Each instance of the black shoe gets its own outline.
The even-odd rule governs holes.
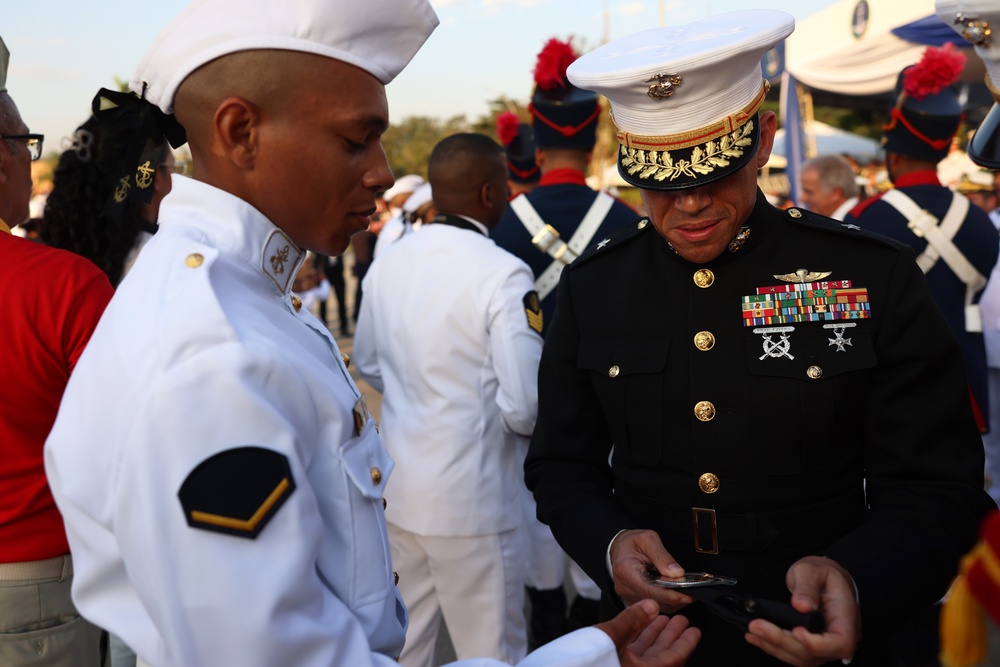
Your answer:
[[[566,614],[566,596],[563,588],[541,590],[529,587],[526,589],[531,606],[529,623],[530,633],[533,640],[532,649],[554,640],[568,632]]]
[[[591,626],[599,622],[600,604],[600,600],[593,600],[577,596],[570,607],[568,618],[568,630],[573,631],[582,628]]]

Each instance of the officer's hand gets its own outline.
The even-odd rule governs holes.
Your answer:
[[[653,599],[659,604],[662,612],[670,614],[691,603],[693,599],[677,591],[654,586],[650,582],[660,576],[675,577],[683,576],[684,570],[664,547],[657,533],[649,530],[626,530],[616,537],[611,545],[610,554],[615,591],[626,604],[633,604],[643,599]]]
[[[659,609],[656,603],[650,600],[644,600],[628,607],[613,619],[595,626],[609,635],[616,646],[622,667],[679,667],[687,661],[701,637],[700,629],[688,626],[688,620],[682,616],[667,617],[659,615]]]
[[[750,623],[746,641],[771,655],[790,664],[802,667],[814,667],[834,660],[852,658],[861,637],[860,616],[853,580],[845,569],[833,560],[816,556],[810,556],[799,560],[790,567],[786,576],[786,583],[792,595],[791,604],[797,610],[804,613],[820,610],[825,618],[826,630],[823,634],[811,634],[803,626],[786,631],[760,618]]]

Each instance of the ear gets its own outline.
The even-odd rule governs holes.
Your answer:
[[[486,182],[481,185],[479,195],[479,202],[484,210],[492,210],[496,204],[496,201],[498,194],[490,182]]]
[[[775,135],[777,128],[776,114],[772,111],[766,111],[760,117],[760,131],[759,146],[756,157],[756,163],[757,169],[762,168],[767,162],[771,154]]]
[[[241,97],[226,98],[218,107],[213,118],[213,129],[212,152],[218,156],[226,158],[239,169],[253,169],[259,148],[261,117],[261,111],[257,105]]]
[[[544,166],[546,155],[542,148],[535,147],[535,165],[544,170]]]

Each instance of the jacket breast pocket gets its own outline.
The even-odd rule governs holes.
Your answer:
[[[323,574],[338,595],[350,608],[355,609],[388,595],[393,589],[391,562],[382,501],[385,486],[393,465],[374,427],[374,421],[369,418],[360,435],[338,445],[332,444],[333,452],[318,454],[310,471],[311,484],[316,491],[324,521],[324,533],[320,561]]]
[[[803,323],[790,326],[747,330],[746,357],[751,378],[749,396],[755,428],[753,439],[755,460],[763,472],[777,475],[819,471],[831,465],[833,458],[845,456],[846,449],[858,446],[857,426],[864,419],[870,370],[878,363],[873,342],[868,330],[835,324]]]
[[[669,347],[669,339],[606,336],[582,338],[577,359],[578,368],[588,371],[613,439],[616,452],[627,455],[630,460],[643,465],[652,465],[659,461],[662,448],[663,409],[665,372]]]

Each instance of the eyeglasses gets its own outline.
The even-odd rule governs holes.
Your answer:
[[[36,161],[41,157],[44,138],[44,134],[40,134],[28,133],[30,134],[10,135],[0,135],[0,139],[13,140],[24,140],[30,155],[31,161]]]

